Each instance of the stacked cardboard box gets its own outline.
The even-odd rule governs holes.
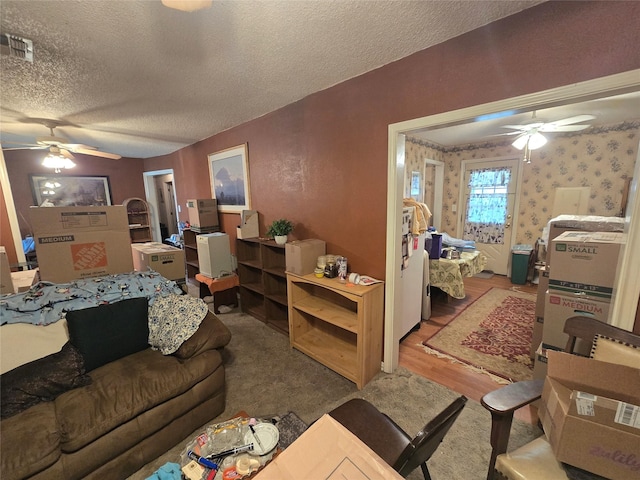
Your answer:
[[[545,312],[547,303],[551,301],[548,296],[549,280],[550,273],[553,269],[553,249],[551,244],[553,240],[566,232],[576,231],[587,232],[622,232],[624,228],[624,218],[615,217],[576,215],[560,215],[550,220],[543,232],[542,241],[546,251],[545,265],[540,272],[536,306],[536,319],[530,352],[534,360],[541,357],[535,353],[539,348],[542,341],[542,334],[547,316]],[[561,335],[561,341],[554,341],[554,345],[561,343],[565,337]],[[554,305],[558,304],[557,294],[553,299]],[[558,276],[561,266],[554,271]],[[552,318],[559,312],[551,314]],[[563,295],[569,295],[566,290]]]
[[[556,457],[560,461],[613,480],[640,479],[640,390],[639,385],[640,369],[559,352],[549,351],[548,356],[548,372],[544,384],[539,415],[546,436]]]
[[[210,233],[215,231],[219,231],[220,227],[216,199],[193,199],[187,201],[188,214],[191,227],[191,229],[198,233]]]
[[[625,241],[625,235],[620,232],[598,232],[567,230],[552,239],[548,252],[549,264],[545,266],[548,273],[548,288],[544,294],[542,333],[541,343],[563,349],[569,337],[563,332],[565,319],[574,316],[588,316],[606,323],[608,319],[611,297],[615,280],[618,258],[621,246]],[[578,342],[575,348],[577,353],[588,354],[590,346],[587,342]],[[544,374],[544,365],[536,370]],[[543,295],[539,287],[538,300]],[[539,361],[540,356],[536,355],[535,362]]]
[[[132,258],[129,253],[131,243],[127,213],[125,207],[119,206],[83,207],[34,207],[29,210],[31,223],[34,233],[40,276],[41,280],[57,283],[65,283],[76,279],[131,272],[133,268]]]

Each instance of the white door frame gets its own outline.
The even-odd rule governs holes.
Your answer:
[[[173,169],[166,169],[162,170],[144,172],[143,177],[146,200],[149,205],[151,217],[152,233],[153,241],[161,243],[163,240],[160,229],[159,213],[158,208],[159,203],[155,186],[155,177],[169,174],[173,175],[174,173]],[[175,183],[174,185],[174,198],[176,215],[179,212],[175,195]]]
[[[402,291],[400,287],[400,271],[401,247],[400,236],[396,234],[401,229],[402,200],[404,183],[405,167],[404,145],[405,135],[414,130],[440,127],[456,122],[473,122],[478,116],[512,110],[525,111],[536,110],[560,104],[573,103],[584,99],[608,96],[640,90],[640,69],[521,96],[388,125],[388,136],[386,266],[385,297],[384,353],[383,370],[391,374],[398,366],[399,339],[395,335],[397,327],[395,319],[402,319]],[[619,270],[615,291],[619,292],[614,298],[613,312],[625,310],[622,305],[623,299],[637,306],[638,298],[638,282],[626,282],[621,280],[625,278]],[[628,271],[636,275],[640,270],[640,255],[631,256],[632,249],[630,244],[623,252],[622,256]],[[626,229],[637,234],[640,230],[640,215],[636,214],[629,219]],[[614,320],[618,326],[631,330],[635,318],[617,316]],[[639,195],[634,195],[637,206]],[[633,239],[635,245],[639,244],[639,240]]]
[[[443,196],[444,172],[444,162],[427,158],[425,161],[425,165],[432,165],[435,167],[434,190],[434,204],[429,206],[432,214],[432,225],[439,231],[441,228]]]
[[[11,186],[7,170],[3,152],[0,148],[0,182],[2,189],[13,241],[16,252],[18,263],[22,264],[26,263],[26,258],[23,245],[18,221],[17,212],[15,208]]]
[[[515,185],[515,193],[509,240],[509,247],[516,243],[517,234],[518,216],[520,200],[520,192],[522,184],[523,170],[521,167],[522,161],[522,157],[510,156],[505,157],[499,157],[483,159],[462,160],[461,165],[461,169],[460,178],[464,180],[467,169],[474,169],[473,165],[504,161],[514,161],[516,166]],[[459,192],[456,227],[457,231],[455,236],[462,239],[463,229],[463,223],[466,209],[465,200],[465,187],[461,181]],[[508,276],[510,277],[509,260],[506,267]]]

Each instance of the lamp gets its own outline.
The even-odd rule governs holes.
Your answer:
[[[67,169],[74,168],[76,165],[72,160],[62,155],[61,153],[53,151],[46,155],[42,163],[43,166],[47,168],[54,168],[55,173],[59,173],[63,169]]]
[[[187,12],[191,12],[202,9],[210,8],[212,4],[212,0],[161,0],[162,4],[167,7],[178,10]]]

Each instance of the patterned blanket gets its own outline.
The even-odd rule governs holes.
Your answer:
[[[11,323],[29,323],[37,325],[46,325],[64,318],[67,311],[83,309],[135,297],[147,297],[151,306],[156,298],[174,294],[181,294],[183,290],[173,281],[165,278],[155,271],[150,270],[146,272],[135,272],[78,280],[64,284],[56,284],[48,282],[39,282],[26,292],[7,295],[0,297],[0,325]]]

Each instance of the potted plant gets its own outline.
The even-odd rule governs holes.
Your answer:
[[[272,222],[267,231],[267,236],[273,237],[276,242],[281,245],[286,243],[288,234],[293,231],[294,227],[291,221],[284,219],[280,219]]]

